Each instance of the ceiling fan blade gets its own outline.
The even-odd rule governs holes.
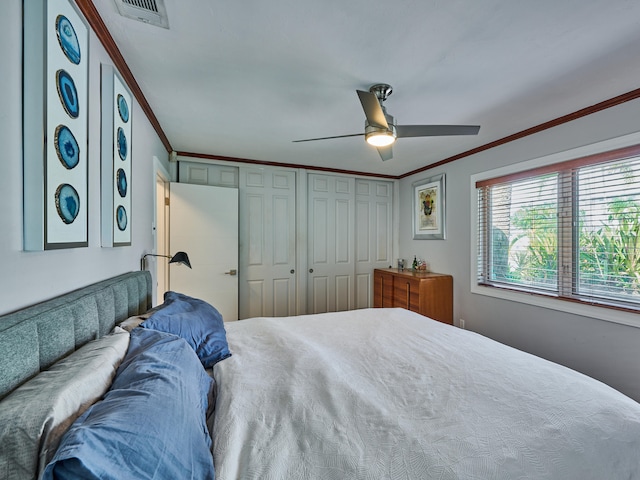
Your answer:
[[[358,95],[367,119],[370,125],[377,126],[385,129],[389,128],[387,121],[379,101],[375,94],[368,92],[357,90]]]
[[[433,136],[467,135],[477,135],[481,126],[463,125],[396,125],[397,138]]]
[[[389,146],[383,147],[376,147],[380,156],[383,161],[389,160],[393,158],[393,154],[392,147],[390,144]]]
[[[309,141],[323,140],[341,138],[360,136],[364,136],[364,133],[359,133],[357,134],[352,134],[336,136],[324,137],[307,139],[297,140],[292,141],[292,143],[308,142]]]

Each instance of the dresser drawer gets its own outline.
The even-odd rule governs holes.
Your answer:
[[[394,307],[399,307],[420,313],[420,281],[412,278],[396,278],[394,281]]]
[[[453,324],[453,280],[450,275],[422,272],[406,271],[400,271],[396,269],[375,269],[374,274],[374,307],[400,307],[416,312],[444,323]]]
[[[382,307],[389,308],[394,307],[394,275],[383,273],[376,270],[374,273],[374,307]]]

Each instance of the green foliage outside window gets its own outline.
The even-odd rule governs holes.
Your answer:
[[[579,242],[579,288],[587,295],[591,289],[601,295],[640,295],[640,204],[632,199],[623,200],[617,199],[607,205],[608,217],[597,229],[586,228],[582,211],[578,230]],[[493,256],[504,260],[494,262],[493,280],[504,281],[543,288],[555,288],[558,276],[558,243],[557,210],[554,203],[520,208],[511,218],[512,231],[519,232],[508,237],[502,230],[494,229],[493,240]]]
[[[583,221],[579,222],[581,226],[580,243],[580,284],[594,288],[601,293],[607,293],[640,296],[640,204],[632,199],[618,199],[608,204],[608,214],[607,223],[603,222],[600,228],[592,232],[584,231]]]

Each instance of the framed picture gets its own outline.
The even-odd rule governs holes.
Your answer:
[[[89,58],[88,27],[73,3],[68,0],[24,0],[23,84],[23,135],[24,249],[33,251],[88,246],[88,66]]]
[[[132,96],[122,79],[113,66],[102,64],[101,69],[101,165],[101,246],[106,247],[126,246],[131,245],[131,209],[132,187],[131,177],[132,165]]]
[[[446,239],[445,220],[445,174],[436,176],[418,181],[413,184],[413,239]]]

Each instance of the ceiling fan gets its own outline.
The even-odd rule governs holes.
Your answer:
[[[394,117],[388,114],[383,103],[392,93],[392,87],[387,84],[376,84],[371,86],[368,92],[356,90],[366,117],[364,133],[353,134],[298,140],[293,141],[294,143],[356,136],[365,136],[365,140],[370,144],[376,147],[383,161],[393,158],[392,145],[397,138],[433,136],[468,135],[475,135],[479,132],[480,126],[464,125],[396,125]]]

